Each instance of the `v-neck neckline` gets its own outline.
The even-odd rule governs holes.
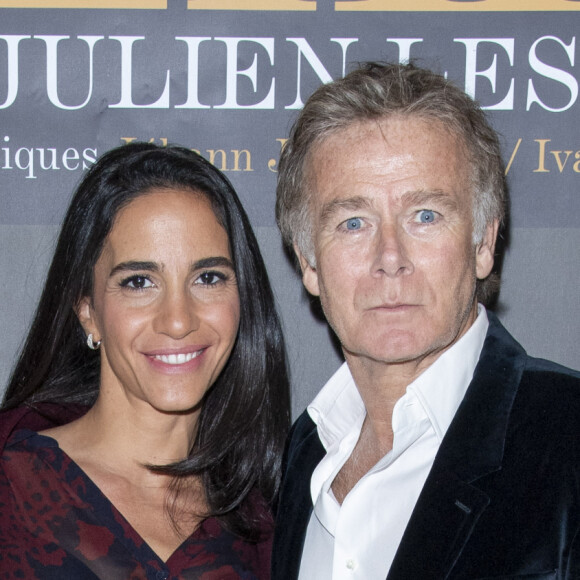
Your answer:
[[[201,521],[198,527],[176,547],[167,560],[163,560],[108,497],[74,459],[60,447],[57,440],[52,437],[34,432],[30,432],[30,443],[37,448],[52,448],[66,460],[68,470],[72,470],[74,475],[73,479],[80,477],[86,489],[86,497],[91,497],[91,501],[82,497],[78,492],[71,489],[71,484],[67,481],[63,484],[70,489],[71,498],[77,497],[92,507],[92,512],[101,525],[108,527],[109,523],[104,516],[109,511],[115,521],[122,526],[124,534],[114,535],[136,559],[140,561],[144,555],[149,560],[155,560],[160,567],[168,569],[173,557],[182,552],[186,545],[191,542],[202,538],[208,533],[206,529],[209,522],[216,518],[207,518]],[[143,546],[148,553],[138,555]],[[54,472],[54,467],[49,464],[48,465]],[[98,509],[99,505],[103,509]]]

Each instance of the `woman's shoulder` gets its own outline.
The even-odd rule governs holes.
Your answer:
[[[80,417],[89,409],[85,406],[74,404],[45,402],[20,406],[14,409],[4,410],[0,410],[0,450],[4,449],[7,441],[15,431],[22,429],[27,429],[33,431],[38,431],[47,429],[68,423]]]

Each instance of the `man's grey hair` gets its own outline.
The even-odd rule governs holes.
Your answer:
[[[462,90],[440,75],[412,64],[387,64],[370,62],[351,72],[343,78],[320,87],[309,98],[294,125],[282,152],[279,164],[276,209],[276,217],[284,242],[290,247],[295,244],[311,265],[315,265],[310,208],[311,193],[308,181],[308,168],[309,160],[317,145],[334,133],[355,123],[382,119],[395,115],[406,115],[439,122],[462,141],[471,165],[470,179],[471,183],[474,245],[481,242],[487,226],[497,219],[500,224],[504,221],[507,201],[503,166],[498,138],[478,104]],[[498,279],[492,276],[484,281],[478,281],[477,295],[484,303],[498,288]]]

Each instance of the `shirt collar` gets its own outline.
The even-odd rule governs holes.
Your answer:
[[[471,380],[481,352],[489,324],[485,309],[480,303],[476,320],[463,336],[407,387],[407,392],[417,397],[432,425],[439,440],[442,440],[463,398]],[[308,407],[307,411],[317,427],[319,436],[323,445],[327,451],[354,428],[361,427],[366,413],[364,405],[346,361],[333,375]],[[402,403],[407,394],[396,403],[394,414],[401,413]]]
[[[309,415],[317,426],[320,439],[327,452],[334,442],[340,441],[358,422],[362,426],[366,412],[363,401],[357,389],[349,368],[345,361],[338,369],[307,408]]]
[[[462,337],[407,387],[407,392],[413,393],[418,399],[430,421],[440,442],[448,429],[473,377],[474,372],[482,350],[489,324],[485,309],[482,305],[478,305],[478,316],[472,325]]]

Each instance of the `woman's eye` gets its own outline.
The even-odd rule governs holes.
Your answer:
[[[362,220],[359,218],[354,217],[356,218],[351,218],[347,220],[346,219],[345,225],[346,229],[350,231],[355,231],[361,229],[362,225]]]
[[[153,284],[149,278],[142,276],[131,276],[121,282],[121,286],[130,288],[138,290],[147,288],[153,286]]]
[[[203,272],[197,279],[195,283],[209,286],[217,284],[220,282],[224,281],[226,277],[220,272],[209,271],[207,272]]]
[[[432,210],[421,210],[418,215],[419,221],[426,224],[435,222],[436,215],[434,211]]]

